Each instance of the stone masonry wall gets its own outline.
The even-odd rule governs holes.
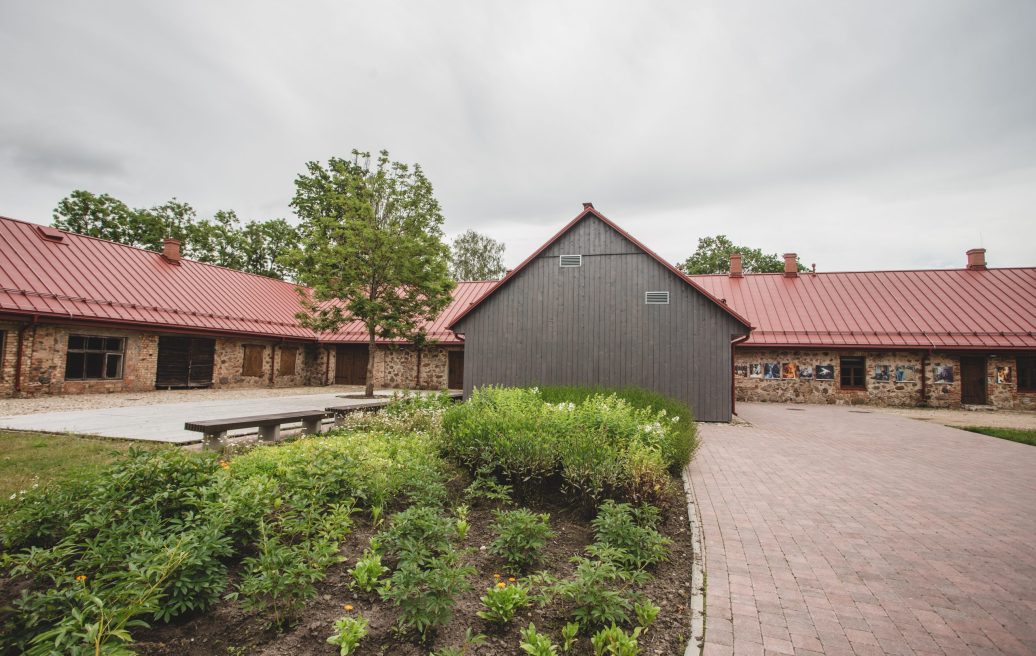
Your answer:
[[[788,350],[743,348],[737,350],[735,357],[735,387],[737,400],[792,403],[866,404],[894,406],[921,406],[921,355],[917,352],[884,352],[841,350]],[[1036,392],[1018,392],[1016,360],[1013,355],[987,355],[987,398],[990,405],[1006,409],[1036,409]],[[952,354],[935,352],[929,356],[925,373],[927,384],[927,406],[959,408],[961,404],[961,377],[959,356]],[[864,357],[865,390],[843,389],[840,384],[840,357]],[[763,377],[767,363],[779,364],[783,373],[784,365],[792,365],[797,371],[804,366],[814,373],[812,377],[769,379]],[[817,380],[815,373],[819,365],[832,365],[834,370],[833,380]],[[936,370],[953,372],[950,381],[936,380]],[[1001,375],[998,383],[997,367],[1009,367],[1010,375]],[[887,366],[888,380],[876,371],[880,366],[882,374]],[[902,373],[902,380],[897,380],[897,369]]]
[[[322,370],[318,367],[323,364],[312,344],[290,343],[252,338],[220,337],[216,339],[213,387],[227,389],[258,387],[289,387],[309,385],[315,380],[319,381]],[[243,360],[246,345],[263,347],[262,372],[257,376],[246,376],[243,372]],[[281,358],[286,347],[297,347],[297,352],[294,373],[282,375],[280,371]]]
[[[420,352],[420,377],[418,381],[418,351],[412,347],[379,347],[375,352],[374,383],[376,387],[418,389],[443,389],[447,387],[448,352],[442,347],[432,347],[424,349]]]

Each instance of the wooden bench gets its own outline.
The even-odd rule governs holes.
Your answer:
[[[357,401],[347,405],[331,406],[325,408],[325,412],[330,416],[334,416],[336,424],[340,424],[342,419],[346,414],[363,411],[377,411],[389,405],[393,400],[393,398],[379,398],[375,399]],[[451,398],[455,402],[461,400],[463,396],[462,392],[453,391],[448,393]]]
[[[321,423],[328,413],[322,410],[305,410],[226,419],[191,421],[184,423],[185,430],[203,433],[203,449],[218,449],[226,438],[228,431],[246,428],[258,428],[260,440],[265,442],[279,439],[281,425],[290,423],[302,422],[304,433],[315,434],[321,432]]]

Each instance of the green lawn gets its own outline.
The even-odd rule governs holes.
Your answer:
[[[0,431],[0,499],[5,499],[15,492],[28,489],[36,482],[42,485],[48,482],[76,474],[94,471],[105,466],[118,456],[134,446],[146,448],[170,448],[160,445],[124,440],[119,440],[71,435],[13,431]]]
[[[1021,443],[1036,446],[1036,430],[989,427],[977,426],[962,427],[963,430],[982,434]]]

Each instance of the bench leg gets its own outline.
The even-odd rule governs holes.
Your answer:
[[[345,413],[335,413],[334,422],[335,426],[342,426],[344,423],[346,415]]]
[[[280,425],[273,425],[271,426],[263,426],[259,427],[259,440],[265,442],[272,442],[278,440],[280,436]]]
[[[303,420],[303,434],[320,434],[322,430],[322,418],[316,418],[312,419]]]
[[[203,450],[209,451],[210,450],[221,451],[225,442],[226,436],[226,431],[220,431],[222,432],[204,433],[203,436]]]

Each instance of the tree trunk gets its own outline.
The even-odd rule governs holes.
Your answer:
[[[365,396],[371,399],[374,395],[374,370],[376,342],[375,341],[375,335],[373,331],[369,331],[368,354],[368,359],[366,381]]]

